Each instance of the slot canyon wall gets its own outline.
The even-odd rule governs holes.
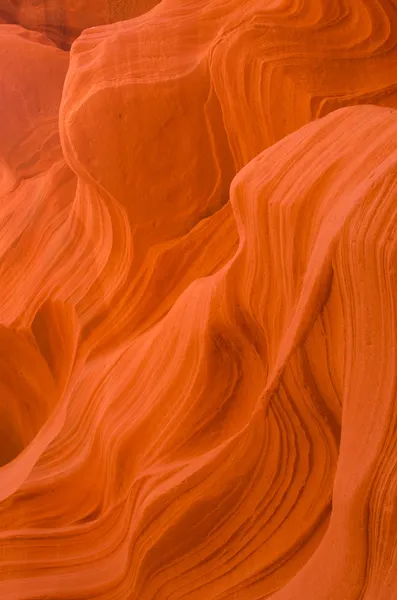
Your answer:
[[[13,600],[397,600],[397,4],[396,0],[53,0],[0,0],[0,599]]]

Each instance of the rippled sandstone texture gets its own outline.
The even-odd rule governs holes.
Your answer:
[[[0,4],[0,250],[0,597],[9,600],[263,600],[394,600],[397,596],[397,403],[396,399],[397,173],[397,14],[394,3],[385,1],[164,1],[156,4],[52,2],[4,2]]]
[[[62,48],[69,49],[72,43],[81,33],[85,28],[119,21],[136,17],[146,12],[158,3],[159,0],[23,0],[0,0],[0,23],[19,24],[29,30],[38,30]]]

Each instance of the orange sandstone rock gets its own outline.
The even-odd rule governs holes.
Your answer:
[[[0,23],[19,24],[26,29],[39,31],[52,40],[60,47],[67,49],[84,29],[91,27],[133,18],[147,12],[157,4],[158,0],[125,0],[114,2],[110,2],[103,0],[61,0],[1,0],[0,7]]]
[[[397,83],[394,72],[396,28],[395,10],[387,0],[362,2],[164,0],[160,3],[88,5],[83,12],[77,3],[1,3],[0,76],[0,597],[6,600],[80,599],[115,600],[393,600],[397,587],[396,530],[396,291]]]

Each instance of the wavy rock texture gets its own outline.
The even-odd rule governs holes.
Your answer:
[[[85,28],[96,26],[136,17],[146,12],[157,4],[159,0],[119,0],[111,2],[106,0],[0,0],[0,23],[18,24],[29,30],[35,30],[42,33],[52,40],[59,46],[65,49],[69,49],[72,43],[81,33]]]
[[[397,369],[397,200],[397,11],[392,1],[168,0],[137,3],[34,3],[9,1],[0,4],[0,288],[0,597],[6,600],[394,600],[397,596]]]

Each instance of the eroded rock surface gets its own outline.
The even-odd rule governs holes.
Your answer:
[[[0,597],[9,600],[263,600],[393,600],[397,586],[396,512],[397,498],[396,295],[397,251],[397,16],[390,1],[169,0],[136,3],[0,2],[0,573]]]

